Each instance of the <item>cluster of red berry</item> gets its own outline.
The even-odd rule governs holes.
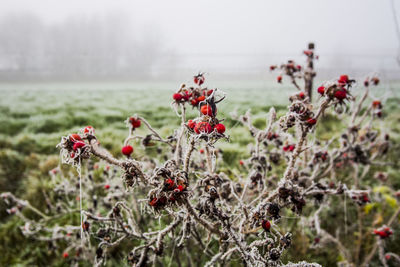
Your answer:
[[[199,103],[203,102],[206,98],[206,97],[211,95],[214,91],[212,89],[208,90],[207,88],[198,90],[195,90],[193,87],[186,89],[186,85],[182,85],[180,92],[176,93],[174,93],[172,97],[176,103],[181,103],[190,102],[190,103],[193,107],[197,107]]]
[[[294,151],[295,147],[295,145],[293,144],[290,144],[283,146],[283,151],[288,152],[288,151],[290,152]]]
[[[272,140],[279,138],[279,134],[278,133],[268,132],[267,137],[267,139],[271,141]]]
[[[364,82],[364,86],[368,87],[370,85],[370,81],[373,85],[377,86],[379,84],[380,80],[379,78],[374,76],[375,77],[369,78],[367,77],[365,81]]]
[[[323,86],[318,87],[317,92],[322,96],[326,95],[330,98],[332,99],[334,98],[341,102],[348,98],[349,90],[351,86],[355,81],[356,80],[353,80],[349,79],[348,75],[341,75],[337,81],[336,83],[331,86],[327,87]]]
[[[174,179],[168,178],[164,180],[163,190],[166,193],[162,195],[157,197],[153,196],[155,197],[150,198],[149,205],[157,209],[163,208],[168,202],[172,204],[174,203],[181,198],[182,194],[182,193],[186,191],[187,187],[184,183],[177,183]]]
[[[382,101],[376,100],[372,102],[372,107],[374,111],[374,113],[377,117],[381,118],[382,116],[382,110],[383,106],[381,102]]]
[[[337,99],[339,103],[343,103],[344,100],[348,99],[349,91],[351,87],[355,80],[349,79],[348,75],[341,75],[337,81],[332,85],[326,86],[322,86],[318,87],[317,91],[321,96],[325,95],[332,99]],[[376,111],[375,112],[376,116],[381,117],[383,112],[381,110],[382,106],[380,101],[373,101],[373,107]],[[371,82],[375,86],[379,84],[379,78],[375,77],[370,78],[372,79],[367,78],[364,82],[364,84],[367,88]]]
[[[217,111],[216,103],[219,103],[215,99],[215,92],[218,90],[209,90],[206,88],[195,88],[191,87],[186,90],[186,85],[182,85],[180,90],[173,95],[173,100],[174,99],[176,103],[181,104],[186,102],[190,102],[193,107],[199,108],[200,113],[200,117],[193,120],[188,120],[187,125],[188,129],[197,134],[210,134],[214,131],[221,135],[225,132],[226,128],[224,124],[220,123],[216,117]],[[200,74],[194,77],[194,82],[198,85],[204,84],[204,74]]]
[[[77,154],[76,153],[80,152],[80,156],[81,155],[85,148],[87,144],[83,141],[90,135],[94,135],[94,128],[91,126],[87,126],[83,129],[82,134],[76,134],[76,133],[68,135],[68,139],[64,140],[63,146],[68,150],[69,154],[69,155],[72,159],[76,158]]]
[[[211,124],[210,122],[206,121],[201,121],[197,122],[193,120],[188,120],[187,127],[192,130],[197,134],[202,134],[204,133],[209,134],[215,131],[220,134],[222,134],[225,132],[226,128],[224,124],[219,123],[215,124]]]
[[[279,68],[282,72],[283,73],[276,78],[278,83],[282,83],[283,78],[282,74],[286,75],[292,79],[292,82],[296,84],[295,79],[304,77],[305,73],[306,72],[302,72],[303,68],[301,65],[297,64],[292,60],[288,60],[288,62],[279,66],[277,65],[270,65],[269,69],[271,70],[269,71],[273,71]],[[318,59],[318,58],[319,57],[314,55],[313,47],[308,50],[303,51],[303,54],[307,56],[309,60]]]
[[[370,197],[369,199],[368,193],[364,192],[363,193],[355,195],[352,196],[352,198],[357,204],[361,206],[365,204],[370,202]]]
[[[314,158],[314,162],[318,162],[320,161],[325,162],[327,159],[329,155],[327,151],[323,151],[325,152],[319,152],[315,153]]]
[[[392,229],[389,229],[391,228],[384,226],[386,227],[382,227],[378,229],[374,229],[373,233],[383,239],[384,239],[392,235],[393,233]]]
[[[287,64],[282,64],[279,68],[283,71],[283,73],[289,76],[293,76],[294,75],[302,70],[302,66],[298,64],[297,64],[292,60],[288,60]],[[270,67],[270,71],[273,71],[279,67],[277,65],[271,65]],[[277,76],[277,82],[280,83],[281,83],[283,78],[282,75],[278,75],[280,76]]]
[[[194,77],[194,83],[200,87],[191,87],[187,88],[185,84],[182,84],[181,88],[177,92],[172,95],[173,100],[178,104],[183,104],[187,102],[188,102],[194,107],[198,107],[199,104],[205,102],[206,98],[213,94],[213,89],[202,88],[199,86],[204,83],[205,79],[204,74],[201,73],[195,76]]]

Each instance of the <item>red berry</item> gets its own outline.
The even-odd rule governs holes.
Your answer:
[[[387,232],[383,231],[381,231],[380,230],[379,235],[381,238],[385,238],[389,236]]]
[[[308,118],[310,119],[306,119],[308,120],[306,121],[308,125],[312,126],[316,124],[317,120],[313,118]]]
[[[183,190],[184,192],[185,187],[182,185],[180,185],[176,188],[180,189],[178,190],[182,192]]]
[[[282,76],[278,76],[277,78],[277,82],[280,83],[282,82]]]
[[[69,256],[68,252],[64,252],[63,255],[64,260],[65,259],[69,257]]]
[[[288,146],[283,146],[283,151],[287,152],[289,150],[289,146],[287,145]]]
[[[198,85],[202,85],[204,83],[205,79],[203,75],[202,74],[198,74],[200,75],[194,76],[194,83]]]
[[[104,189],[108,190],[110,187],[109,183],[108,185],[107,183],[105,186],[104,184]]]
[[[205,96],[203,95],[201,97],[200,95],[197,99],[197,102],[200,102],[205,100]]]
[[[390,260],[391,256],[390,254],[386,254],[385,257],[386,260]]]
[[[347,93],[346,90],[342,90],[344,89],[336,91],[334,95],[338,100],[342,100],[346,98],[347,97]]]
[[[178,93],[174,93],[173,95],[173,99],[177,102],[180,102],[181,101],[183,96],[182,95]]]
[[[188,101],[191,95],[188,91],[185,91],[182,96],[185,101]]]
[[[83,230],[88,231],[89,231],[90,225],[90,223],[86,221],[82,223],[82,226]]]
[[[224,125],[222,124],[219,124],[215,125],[214,129],[216,129],[218,133],[222,134],[224,133],[226,129]]]
[[[240,165],[244,165],[244,161],[242,160],[240,160],[239,163]]]
[[[349,78],[348,75],[341,75],[339,78],[338,82],[341,84],[347,84],[349,82]]]
[[[317,90],[319,94],[324,95],[325,91],[325,87],[324,86],[320,86]]]
[[[192,99],[191,102],[192,107],[193,106],[197,106],[198,102],[197,99]]]
[[[192,120],[188,120],[187,126],[191,129],[195,129],[193,128],[196,126],[196,122],[195,122]]]
[[[174,186],[174,180],[170,178],[166,179],[165,179],[164,183],[165,187],[169,190],[172,190]]]
[[[156,198],[155,198],[151,199],[151,201],[149,203],[149,205],[153,207],[157,206],[158,202],[158,199]]]
[[[93,134],[94,132],[94,128],[92,126],[88,126],[84,128],[84,133],[88,133]]]
[[[130,156],[133,152],[134,150],[132,146],[128,145],[123,147],[122,147],[121,151],[123,155],[124,154],[126,156]]]
[[[200,149],[199,151],[202,155],[204,153],[204,149]]]
[[[213,111],[210,105],[206,104],[205,106],[204,104],[201,108],[201,113],[204,115],[212,116],[213,115]]]
[[[270,68],[271,71],[275,70],[277,66],[273,65],[271,65]]]
[[[262,223],[262,227],[265,231],[269,231],[271,227],[271,223],[267,220],[264,220]]]
[[[299,69],[299,72],[302,68],[302,66],[301,65],[297,65],[296,67],[298,71]]]
[[[288,151],[292,151],[296,148],[295,147],[294,145],[289,145],[288,149],[290,150]]]
[[[368,195],[363,195],[362,197],[362,201],[365,202],[369,202],[370,201]]]
[[[298,95],[300,99],[304,99],[305,97],[305,93],[304,92],[300,92]]]
[[[388,227],[386,227],[382,229],[376,229],[373,231],[375,235],[379,235],[382,238],[386,238],[393,234],[392,230]]]
[[[382,106],[380,101],[378,100],[376,100],[372,102],[373,109],[374,108],[381,108]]]
[[[69,137],[70,141],[74,142],[82,140],[81,136],[78,134],[71,134]]]
[[[306,50],[302,52],[304,53],[304,54],[308,56],[310,56],[314,53],[310,50]]]
[[[129,121],[131,124],[133,128],[139,128],[141,125],[141,120],[133,117],[131,117],[130,116]]]
[[[213,89],[211,89],[207,91],[207,96],[209,96],[213,93]]]
[[[185,187],[182,185],[178,185],[176,189],[173,190],[177,193],[184,191]]]
[[[197,123],[194,129],[194,131],[198,134],[202,133],[206,133],[208,134],[212,132],[212,128],[210,124],[207,122],[201,122]]]
[[[375,77],[374,76],[371,80],[375,86],[379,84],[380,81],[379,78]]]
[[[81,148],[85,146],[86,145],[85,143],[81,141],[76,141],[78,142],[75,142],[73,146],[73,150],[76,151]]]

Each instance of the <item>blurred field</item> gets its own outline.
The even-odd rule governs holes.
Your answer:
[[[34,200],[42,183],[49,177],[47,173],[58,161],[58,151],[55,146],[63,135],[73,132],[89,124],[95,127],[97,135],[103,146],[107,147],[116,156],[120,156],[120,148],[127,132],[124,121],[128,116],[137,113],[144,117],[164,136],[169,136],[180,121],[171,107],[171,95],[181,85],[178,83],[144,83],[32,83],[28,84],[20,83],[0,83],[0,191],[11,191],[24,198]],[[227,132],[231,139],[231,143],[223,142],[218,145],[224,152],[224,167],[237,165],[238,160],[248,155],[247,145],[253,141],[247,130],[239,126],[230,117],[229,113],[235,110],[240,114],[251,108],[256,127],[264,127],[266,115],[271,106],[275,106],[279,114],[285,113],[288,96],[296,91],[289,85],[281,85],[271,82],[244,82],[238,83],[222,82],[213,84],[211,88],[218,87],[227,93],[227,99],[220,104],[219,117],[226,118]],[[380,96],[387,94],[389,96],[385,104],[385,119],[382,123],[391,134],[391,138],[397,147],[400,131],[399,96],[400,86],[390,84],[381,86],[373,90],[373,95]],[[7,233],[12,236],[4,239],[3,245],[8,247],[15,238],[22,238],[12,220],[5,223],[8,217],[1,202],[0,237]],[[336,117],[328,116],[316,134],[328,139],[337,128],[345,126]],[[36,252],[28,251],[14,251],[18,246],[7,249],[17,254],[18,262],[24,261],[24,257],[40,252],[39,247]],[[391,172],[397,190],[400,185],[399,171],[394,168]],[[188,118],[194,117],[196,112],[190,108]],[[144,155],[144,151],[138,147],[136,155]],[[5,257],[0,264],[7,262]],[[138,132],[144,134],[143,129]]]
[[[13,150],[20,154],[27,155],[34,153],[46,155],[52,155],[57,153],[55,146],[63,135],[73,132],[86,125],[92,125],[97,129],[97,133],[105,145],[115,147],[117,151],[127,132],[124,121],[130,115],[137,113],[146,118],[151,124],[165,135],[171,134],[175,126],[179,124],[179,119],[171,107],[172,94],[181,84],[164,83],[146,84],[73,84],[0,84],[0,110],[0,121],[2,126],[0,130],[0,141],[1,147]],[[283,105],[292,89],[283,86],[277,87],[277,85],[270,87],[266,84],[248,84],[242,87],[236,85],[222,88],[227,94],[227,100],[223,101],[220,110],[221,117],[227,118],[226,122],[231,129],[234,124],[229,118],[229,112],[236,109],[241,113],[250,108],[264,122],[264,116],[268,111],[270,105]],[[234,138],[239,137],[242,141],[244,133],[235,128],[228,133]],[[189,108],[189,118],[195,115],[195,111]]]

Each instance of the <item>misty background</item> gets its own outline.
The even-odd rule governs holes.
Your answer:
[[[348,0],[326,1],[317,0],[243,1],[210,0],[200,1],[135,1],[121,0],[117,1],[95,0],[78,1],[24,0],[2,1],[0,5],[0,80],[92,80],[175,79],[186,78],[199,71],[206,71],[214,77],[243,79],[268,75],[268,65],[279,64],[290,58],[303,63],[302,52],[310,41],[316,43],[316,53],[321,57],[316,64],[319,78],[329,78],[345,72],[357,76],[377,72],[384,78],[394,80],[400,78],[400,67],[396,59],[399,55],[399,45],[393,9],[400,12],[400,0]]]

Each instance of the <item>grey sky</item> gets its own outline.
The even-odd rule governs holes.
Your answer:
[[[209,58],[216,57],[224,59],[231,57],[239,58],[238,62],[257,60],[257,54],[272,54],[285,59],[285,55],[298,55],[309,40],[316,41],[318,53],[330,57],[329,62],[337,60],[335,54],[357,56],[368,55],[372,57],[385,56],[376,64],[386,64],[388,58],[393,58],[397,55],[398,43],[395,33],[394,23],[390,7],[390,0],[337,0],[333,1],[317,0],[277,0],[273,1],[261,0],[246,1],[224,0],[212,0],[194,1],[190,0],[146,1],[120,0],[70,0],[66,1],[44,0],[1,0],[0,5],[0,16],[12,13],[32,12],[48,23],[54,23],[72,16],[97,16],[112,14],[116,15],[123,14],[131,19],[132,24],[144,31],[152,31],[165,45],[183,58],[196,58],[196,64],[201,65],[201,57]],[[397,9],[400,13],[400,1],[395,0]]]

